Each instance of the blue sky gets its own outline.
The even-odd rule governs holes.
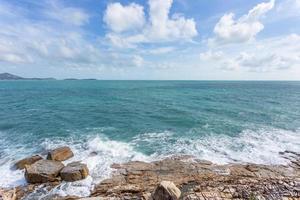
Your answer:
[[[172,0],[112,0],[108,1],[102,0],[0,0],[0,72],[8,72],[27,77],[84,78],[113,79],[166,79],[189,80],[300,80],[300,0]]]

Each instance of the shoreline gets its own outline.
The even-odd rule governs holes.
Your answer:
[[[109,178],[102,181],[94,187],[89,197],[96,197],[96,199],[152,199],[151,196],[158,184],[162,181],[171,181],[180,189],[181,193],[180,199],[260,199],[300,199],[300,154],[296,152],[287,151],[281,152],[281,156],[289,161],[289,165],[269,165],[245,163],[226,164],[222,165],[203,160],[198,160],[191,156],[175,156],[158,161],[149,162],[133,161],[121,164],[113,164],[111,167],[114,171]],[[42,185],[36,184],[29,184],[25,186],[20,186],[13,189],[0,189],[0,194],[9,196],[10,194],[12,198],[3,198],[3,200],[21,199],[27,196],[27,199],[33,199],[35,192],[42,188],[49,191],[60,184],[59,180],[58,182],[50,182]],[[72,196],[63,197],[55,195],[47,197],[50,199],[67,200],[76,199],[89,199]]]

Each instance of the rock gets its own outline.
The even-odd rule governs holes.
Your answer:
[[[56,181],[58,180],[58,177],[57,177],[64,166],[61,162],[49,160],[40,160],[31,165],[26,165],[25,168],[25,177],[27,182],[30,183],[42,183]]]
[[[175,200],[179,199],[180,195],[181,195],[181,191],[177,188],[173,182],[167,181],[162,181],[156,188],[153,195],[153,199],[156,200]]]
[[[136,161],[112,165],[113,170],[112,177],[102,181],[95,186],[90,196],[87,200],[126,200],[137,200],[178,199],[178,198],[187,200],[218,199],[222,200],[235,199],[299,199],[300,189],[300,167],[295,165],[291,166],[287,165],[269,165],[253,164],[249,163],[245,164],[232,164],[218,165],[205,161],[201,161],[194,159],[186,159],[185,157],[169,158],[149,163]],[[48,192],[60,183],[59,181],[41,184],[29,184],[20,189],[16,190],[17,199],[22,199],[18,197],[26,196],[26,199],[32,199],[28,194],[38,190],[46,185]],[[293,153],[293,160],[299,163],[300,161]],[[175,183],[167,184],[163,184],[167,180],[171,180]],[[70,197],[64,197],[57,200],[70,200]],[[42,161],[42,159],[33,164],[33,166]],[[175,197],[171,196],[172,192],[177,195]],[[168,188],[175,188],[179,188],[172,190]],[[30,166],[25,167],[30,169]]]
[[[75,162],[71,163],[66,166],[61,170],[60,175],[62,179],[63,180],[71,182],[71,181],[75,181],[84,179],[89,175],[89,171],[86,164],[83,164],[79,162]]]
[[[20,169],[20,170],[25,168],[25,165],[31,165],[38,161],[42,159],[42,157],[38,155],[33,155],[35,156],[28,157],[18,161],[19,162],[16,162],[14,166],[17,168],[15,169]]]
[[[63,161],[68,159],[74,156],[74,155],[70,148],[65,146],[66,147],[61,147],[53,150],[49,152],[48,151],[47,159],[50,160]]]
[[[0,187],[0,200],[15,200],[17,199],[16,194],[16,190],[14,189],[9,190],[1,189]]]

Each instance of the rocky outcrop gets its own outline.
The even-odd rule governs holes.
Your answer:
[[[136,161],[122,164],[114,164],[111,166],[114,171],[111,178],[104,180],[95,187],[90,197],[82,198],[82,200],[123,200],[127,199],[144,200],[170,199],[191,200],[199,200],[216,199],[224,200],[233,199],[240,200],[244,199],[251,200],[277,200],[300,199],[300,154],[293,152],[281,152],[282,157],[290,162],[285,165],[263,165],[246,163],[242,164],[233,164],[219,165],[206,161],[195,159],[190,156],[173,157],[162,160],[149,163]],[[0,188],[0,195],[5,194],[16,194],[16,200],[22,199],[24,196],[29,197],[34,190],[44,188],[46,188],[48,192],[60,183],[57,173],[61,167],[50,178],[59,181],[49,182],[42,185],[38,184],[31,184],[24,186],[17,187],[15,191],[9,190],[2,192]],[[35,179],[44,180],[48,175],[41,170],[45,167],[38,163],[46,161],[42,159],[30,166],[26,165],[26,171],[32,167],[42,175]],[[50,199],[68,200],[81,199],[73,196],[62,197],[56,196]],[[77,173],[78,167],[83,165],[80,163],[71,163],[68,171],[73,172],[73,167]],[[82,176],[80,171],[80,175],[75,172],[76,176]],[[58,162],[56,161],[46,160],[47,162]]]
[[[14,163],[16,164],[14,165],[16,169],[20,169],[20,170],[25,168],[26,165],[31,165],[40,160],[43,159],[42,157],[38,155],[33,155],[35,156],[31,156],[18,161],[19,162]]]
[[[162,181],[156,188],[152,196],[153,200],[177,200],[180,198],[181,192],[175,185],[173,182],[167,181]]]
[[[89,172],[89,171],[86,164],[83,164],[79,162],[75,162],[71,163],[66,166],[61,170],[60,175],[62,179],[62,180],[71,182],[74,181],[85,179],[88,176]]]
[[[56,181],[59,179],[58,176],[60,172],[63,168],[64,166],[61,162],[49,160],[40,160],[29,166],[27,165],[26,164],[25,171],[25,177],[27,182],[30,183],[34,184],[35,183],[42,183]]]
[[[73,153],[69,147],[65,146],[66,147],[61,147],[50,151],[49,153],[48,151],[47,159],[50,160],[60,161],[64,161],[74,156],[74,154]]]
[[[218,165],[205,161],[194,159],[190,157],[174,157],[163,160],[150,163],[142,162],[131,162],[123,164],[114,164],[112,167],[116,170],[113,176],[97,185],[92,194],[93,197],[101,197],[105,199],[146,199],[153,200],[153,193],[162,181],[172,181],[178,187],[181,192],[180,199],[187,200],[226,199],[290,199],[300,199],[300,169],[298,166],[300,160],[296,153],[289,157],[285,154],[290,161],[290,165],[269,165],[247,164],[236,164]]]

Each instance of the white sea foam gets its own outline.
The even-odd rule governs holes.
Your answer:
[[[110,140],[103,136],[99,135],[81,139],[68,138],[67,140],[63,138],[45,140],[41,145],[46,149],[52,149],[60,146],[67,145],[73,150],[75,156],[71,159],[63,163],[66,164],[73,161],[81,161],[87,164],[90,170],[90,177],[84,180],[71,183],[64,182],[47,193],[41,188],[37,189],[36,193],[32,194],[28,199],[50,199],[52,195],[68,196],[66,195],[88,196],[95,184],[110,176],[112,172],[110,165],[114,163],[121,163],[134,160],[149,161],[161,159],[172,155],[181,154],[185,154],[192,155],[200,159],[209,160],[216,163],[247,162],[266,164],[285,164],[287,161],[279,155],[279,152],[288,150],[300,152],[300,130],[296,131],[291,131],[276,129],[262,129],[258,131],[245,130],[237,136],[217,135],[208,135],[199,137],[189,138],[167,131],[156,133],[145,133],[134,137],[132,141],[128,143]],[[0,182],[0,187],[8,187],[25,184],[22,171],[10,169],[13,160],[7,160],[4,165],[0,166],[1,179]],[[154,153],[150,155],[145,155],[137,150],[150,147]]]
[[[208,135],[196,138],[175,138],[170,132],[162,133],[149,133],[136,136],[133,142],[136,144],[147,142],[149,146],[156,147],[157,151],[150,157],[155,158],[161,158],[173,155],[183,154],[192,155],[200,159],[210,160],[212,162],[221,164],[237,162],[248,162],[260,164],[286,164],[288,161],[279,155],[279,152],[287,150],[298,152],[300,152],[300,130],[296,131],[290,131],[278,129],[261,129],[257,131],[246,130],[236,136],[220,135]]]
[[[110,167],[113,163],[120,163],[127,162],[133,160],[140,160],[151,161],[144,155],[134,150],[133,146],[129,144],[121,142],[109,140],[107,138],[100,136],[94,136],[93,138],[87,139],[84,143],[77,140],[71,139],[67,141],[59,139],[53,140],[47,140],[42,144],[45,149],[52,149],[61,146],[67,145],[71,148],[74,153],[74,157],[64,162],[66,164],[75,161],[80,161],[83,163],[87,164],[90,172],[90,176],[84,180],[73,182],[64,182],[50,191],[49,193],[45,194],[39,190],[36,193],[42,194],[44,198],[50,197],[54,195],[65,196],[69,195],[73,195],[82,197],[89,196],[91,190],[93,189],[94,185],[104,179],[109,177],[112,171]],[[31,195],[29,198],[30,199],[34,198]]]
[[[0,166],[0,172],[1,176],[0,181],[0,188],[8,188],[20,185],[25,185],[26,183],[26,182],[24,178],[24,172],[21,170],[17,170],[11,169],[11,163],[12,162],[8,161],[6,163]]]

